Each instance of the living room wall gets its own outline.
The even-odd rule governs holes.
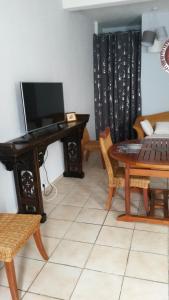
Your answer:
[[[19,84],[20,81],[56,81],[63,82],[65,106],[66,111],[74,111],[78,113],[90,113],[90,120],[88,127],[91,135],[94,135],[94,115],[93,92],[92,46],[93,26],[91,21],[78,13],[74,13],[63,11],[61,4],[61,0],[31,0],[27,1],[17,0],[10,1],[2,0],[0,3],[0,31],[1,41],[0,70],[1,85],[0,86],[0,101],[1,105],[0,116],[0,143],[21,135],[25,133],[22,107]],[[1,190],[0,211],[17,211],[17,205],[13,174],[14,173],[6,171],[4,166],[0,164],[0,183]],[[49,179],[52,181],[62,174],[64,166],[62,148],[61,142],[56,142],[48,147],[48,157],[46,163]],[[46,183],[46,178],[42,169],[41,176],[42,183]]]
[[[169,73],[168,73],[162,69],[160,59],[160,53],[150,53],[146,52],[144,47],[142,47],[142,75],[141,79],[142,89],[142,114],[151,114],[165,111],[169,111],[169,97],[168,93],[169,79]],[[152,13],[147,13],[142,16],[142,31],[147,30],[153,30],[161,26],[165,26],[167,30],[169,38],[169,13],[161,13],[156,12]]]

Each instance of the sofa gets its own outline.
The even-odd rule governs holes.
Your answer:
[[[137,138],[139,139],[143,139],[145,136],[144,132],[141,126],[140,122],[144,120],[148,120],[151,124],[154,129],[157,122],[169,122],[169,111],[166,112],[163,112],[155,114],[149,115],[139,116],[137,117],[135,122],[133,126],[137,133]],[[153,136],[157,138],[158,138],[158,135]],[[166,136],[168,138],[169,138],[169,134],[168,137]],[[159,136],[160,138],[162,137],[160,136]]]

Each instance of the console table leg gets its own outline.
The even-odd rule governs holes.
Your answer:
[[[14,170],[14,174],[16,190],[18,202],[18,211],[19,213],[28,214],[28,213],[39,214],[43,217],[42,218],[41,222],[45,222],[46,218],[46,214],[44,213],[42,196],[41,189],[41,184],[39,170],[39,160],[38,149],[34,149],[33,151],[28,153],[28,154],[23,155],[19,162],[15,165]]]
[[[80,128],[79,128],[70,136],[63,139],[62,139],[64,150],[65,172],[62,174],[66,177],[71,177],[82,178],[84,177],[84,173],[82,170],[82,156],[81,145],[81,141],[83,134],[84,126]]]

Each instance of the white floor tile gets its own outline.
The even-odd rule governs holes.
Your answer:
[[[109,212],[104,223],[104,225],[118,227],[133,229],[134,229],[135,225],[135,223],[133,222],[126,222],[118,221],[117,218],[119,215],[124,214],[124,212],[110,211]]]
[[[105,246],[95,245],[90,256],[86,266],[86,268],[94,270],[103,271],[103,272],[112,273],[119,275],[124,275],[125,270],[127,261],[128,254],[128,250],[124,249],[108,247]]]
[[[166,283],[168,282],[168,258],[167,256],[155,254],[140,252],[131,251],[130,253],[126,271],[126,276],[144,279],[161,282]]]
[[[80,275],[81,270],[79,268],[75,268],[67,266],[59,265],[51,263],[47,263],[34,282],[29,291],[31,292],[40,293],[47,296],[59,298],[66,300],[68,300],[75,286]]]
[[[71,300],[118,300],[119,298],[120,290],[122,281],[122,277],[118,276],[87,270],[86,269],[83,273],[71,298]]]
[[[43,236],[58,238],[62,238],[70,226],[71,226],[72,222],[70,221],[65,221],[52,219],[48,219],[45,223],[41,225],[41,232]]]
[[[67,194],[61,202],[62,205],[70,205],[78,207],[83,207],[87,201],[89,197],[90,192],[86,190],[76,189]]]
[[[107,197],[107,193],[104,192],[100,193],[95,192],[95,194],[93,191],[89,197],[89,198],[85,205],[86,208],[104,209],[105,208],[105,204]]]
[[[168,234],[150,232],[144,231],[135,230],[134,233],[131,248],[133,250],[149,252],[161,254],[166,255],[168,254]]]
[[[30,285],[36,277],[40,271],[43,266],[44,266],[44,262],[36,260],[27,259],[22,257],[16,257],[14,261],[15,269],[16,273],[17,283],[18,288],[24,291],[26,291]],[[5,270],[4,268],[0,270],[0,284],[7,286],[8,286],[8,284],[6,276]]]
[[[35,242],[33,238],[31,238],[23,248],[18,252],[18,256],[23,256],[29,258],[40,260],[44,260],[43,259],[38,250],[36,246]],[[52,253],[58,244],[60,240],[58,239],[45,237],[43,236],[42,238],[43,244],[48,255],[50,258],[51,253]]]
[[[112,203],[112,210],[107,213],[104,209],[107,196],[107,188],[108,184],[106,171],[102,167],[100,156],[92,154],[88,162],[84,162],[85,177],[83,180],[76,178],[62,178],[55,183],[58,190],[57,196],[51,194],[44,198],[44,209],[48,216],[48,221],[41,225],[44,245],[51,260],[41,269],[44,263],[32,240],[17,254],[25,257],[16,257],[16,270],[19,286],[25,290],[32,283],[30,291],[26,293],[22,292],[22,300],[29,300],[141,300],[169,300],[167,288],[168,278],[168,227],[153,224],[121,222],[116,220],[117,216],[123,212],[125,207],[124,194],[124,189],[118,189]],[[131,193],[132,212],[136,214],[138,210],[144,212],[142,195],[138,193]],[[0,286],[0,300],[11,300],[8,287]],[[0,284],[7,285],[6,277],[3,267],[0,271]],[[155,186],[159,186],[159,179],[153,181]],[[132,245],[132,250],[127,261],[130,245]],[[126,271],[121,292],[122,277]],[[86,268],[81,275],[81,268]],[[103,221],[105,226],[100,230]],[[161,214],[159,208],[156,213]],[[96,245],[92,248],[96,240]]]
[[[11,298],[10,289],[6,287],[0,286],[0,299],[3,300],[11,300]],[[24,296],[24,292],[19,290],[18,289],[19,299]]]
[[[137,279],[131,278],[124,278],[124,279],[120,300],[168,300],[168,285],[166,284]]]
[[[68,265],[79,267],[84,267],[84,265],[88,257],[91,250],[92,246],[91,244],[84,243],[72,241],[63,240],[56,249],[50,259],[51,262],[59,263],[63,264]]]
[[[79,213],[81,209],[81,208],[73,206],[59,205],[57,205],[53,211],[49,214],[49,218],[53,218],[59,220],[63,220],[74,221],[77,216]]]
[[[99,209],[95,209],[83,208],[78,216],[76,220],[77,222],[81,222],[95,224],[101,224],[99,225],[103,224],[104,221],[107,214],[107,211]]]
[[[148,231],[160,233],[166,233],[167,235],[168,231],[168,226],[158,225],[154,224],[142,223],[136,223],[135,229],[139,230]]]
[[[125,211],[125,202],[124,198],[120,198],[120,197],[115,195],[113,198],[112,205],[112,210],[115,211]],[[136,199],[131,199],[131,213],[136,214],[137,214],[139,206],[140,200]]]
[[[109,246],[122,248],[129,249],[130,247],[132,236],[133,230],[129,229],[113,227],[103,226],[96,242],[96,244],[105,245]]]
[[[53,298],[45,296],[33,294],[34,293],[26,293],[26,294],[23,299],[24,300],[57,300],[57,298]]]
[[[44,204],[44,211],[47,215],[48,216],[55,207],[57,205],[53,204],[48,203]]]
[[[68,239],[76,241],[80,241],[89,243],[93,243],[95,242],[101,226],[97,225],[81,223],[73,223],[69,230],[68,231],[65,236],[65,239]]]

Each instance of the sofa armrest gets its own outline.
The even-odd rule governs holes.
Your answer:
[[[134,130],[135,129],[137,133],[137,138],[139,139],[143,139],[145,135],[143,130],[140,124],[140,122],[144,120],[144,116],[138,116],[133,126]]]

